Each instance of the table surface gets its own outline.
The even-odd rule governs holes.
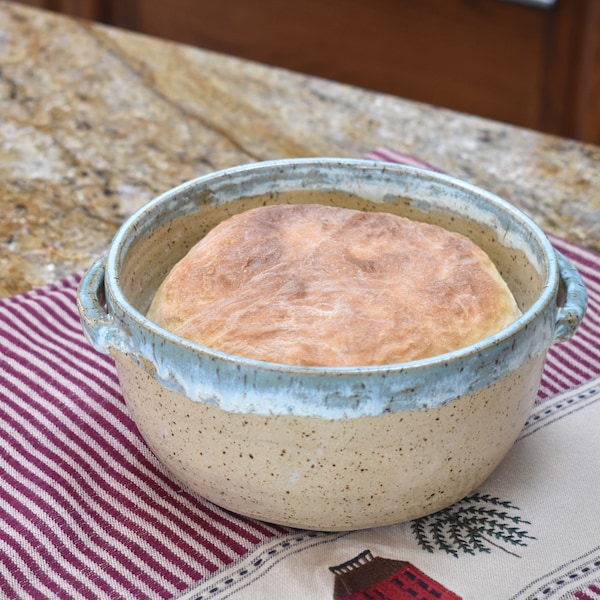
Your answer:
[[[105,253],[122,220],[152,198],[183,181],[228,166],[262,160],[302,156],[359,157],[377,147],[385,146],[416,156],[452,174],[502,196],[528,213],[546,230],[600,251],[600,148],[422,104],[314,78],[210,52],[84,22],[0,1],[0,297],[7,297],[56,280],[83,268]]]

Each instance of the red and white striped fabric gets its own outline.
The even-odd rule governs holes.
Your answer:
[[[0,301],[0,537],[0,597],[9,599],[44,598],[173,598],[208,575],[217,572],[266,541],[291,532],[284,528],[261,523],[227,512],[181,489],[152,455],[138,433],[125,406],[111,359],[94,351],[83,336],[76,307],[77,275],[54,284],[22,295]],[[549,354],[538,401],[600,375],[600,257],[564,240],[552,238],[557,248],[571,259],[587,281],[590,308],[575,338],[552,348]]]
[[[563,253],[577,268],[585,282],[588,293],[588,310],[576,334],[568,341],[552,346],[548,353],[542,380],[538,395],[538,401],[575,387],[600,373],[600,256],[566,240],[549,234],[548,236],[556,249]]]
[[[0,302],[0,472],[2,487],[0,509],[0,597],[9,599],[36,598],[171,598],[195,582],[231,563],[261,542],[289,531],[233,515],[183,491],[158,463],[143,442],[124,405],[112,360],[95,352],[84,339],[76,310],[76,288],[79,278],[74,276],[50,286]]]

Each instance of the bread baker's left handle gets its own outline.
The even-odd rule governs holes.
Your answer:
[[[85,274],[78,287],[77,304],[85,336],[96,350],[108,354],[110,349],[116,345],[116,318],[106,310],[105,272],[106,257],[102,257],[95,262]]]

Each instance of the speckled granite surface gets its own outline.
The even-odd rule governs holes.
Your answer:
[[[493,122],[177,45],[80,22],[0,1],[0,296],[9,296],[57,279],[85,267],[104,252],[122,220],[155,195],[187,179],[221,168],[258,160],[297,156],[359,156],[380,145],[418,156],[456,176],[493,191],[524,209],[544,228],[600,251],[600,148],[551,137]]]

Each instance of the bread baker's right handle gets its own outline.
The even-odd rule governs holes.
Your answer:
[[[572,337],[582,321],[587,308],[588,297],[585,285],[578,271],[571,262],[561,253],[556,250],[560,279],[565,291],[564,303],[557,307],[555,323],[554,342],[561,342],[565,341]]]

